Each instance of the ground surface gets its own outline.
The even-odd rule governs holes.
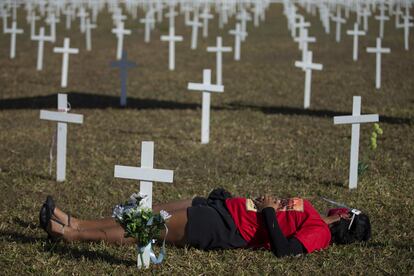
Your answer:
[[[403,51],[403,33],[394,29],[393,20],[387,23],[383,45],[392,49],[392,53],[383,57],[382,89],[375,90],[375,57],[364,50],[367,46],[374,46],[378,28],[377,22],[370,21],[370,34],[360,40],[360,61],[352,62],[352,39],[344,34],[339,45],[334,40],[334,33],[326,35],[316,17],[307,17],[312,23],[311,34],[317,37],[318,42],[310,47],[314,52],[314,60],[323,64],[324,70],[313,74],[311,108],[303,111],[303,93],[304,73],[293,65],[300,57],[300,53],[289,35],[281,6],[275,5],[268,10],[266,22],[256,29],[249,25],[249,35],[242,47],[242,61],[234,62],[231,54],[225,54],[223,80],[226,93],[212,96],[211,141],[209,145],[200,145],[201,94],[187,91],[187,81],[200,82],[203,68],[215,68],[215,56],[205,51],[206,45],[213,45],[218,31],[216,19],[211,25],[209,39],[199,39],[199,49],[190,51],[190,29],[183,26],[183,17],[177,21],[177,33],[185,36],[185,41],[177,45],[175,72],[168,72],[168,44],[159,41],[159,35],[167,33],[167,19],[153,32],[151,44],[143,43],[143,26],[133,29],[133,35],[126,38],[125,45],[130,58],[140,65],[129,73],[128,108],[119,108],[119,80],[117,70],[110,68],[108,63],[115,58],[116,38],[110,32],[111,24],[106,13],[99,18],[99,28],[93,32],[93,52],[85,52],[84,39],[77,31],[70,34],[72,46],[80,48],[80,54],[70,58],[69,89],[60,89],[61,55],[53,54],[51,44],[46,45],[43,72],[35,71],[37,45],[28,38],[28,26],[24,23],[25,33],[17,38],[17,59],[9,60],[9,36],[0,35],[0,191],[0,274],[55,273],[72,274],[136,274],[135,262],[136,254],[134,247],[116,247],[103,244],[79,244],[47,243],[45,234],[38,226],[38,211],[47,194],[52,194],[63,209],[83,218],[108,217],[114,204],[124,201],[138,187],[135,181],[113,179],[114,164],[135,165],[140,161],[140,141],[151,140],[155,142],[155,165],[159,168],[174,169],[175,177],[173,185],[154,184],[154,203],[207,194],[214,187],[223,186],[237,195],[258,195],[266,192],[281,196],[302,196],[310,199],[322,213],[330,206],[315,198],[322,195],[361,209],[370,214],[373,227],[373,239],[365,245],[333,246],[325,251],[298,258],[275,259],[270,252],[242,250],[204,252],[193,249],[179,249],[169,246],[167,260],[160,266],[153,266],[147,273],[174,274],[263,274],[288,273],[320,274],[412,274],[414,253],[413,154],[414,58],[413,51]],[[373,125],[361,126],[360,155],[371,167],[360,179],[358,189],[352,192],[347,189],[348,168],[351,126],[333,126],[333,116],[351,113],[353,95],[362,95],[362,113],[380,113],[384,135],[379,139],[377,152],[371,152],[368,144]],[[56,109],[56,92],[68,92],[73,113],[85,114],[83,126],[69,125],[67,182],[57,184],[48,172],[49,147],[56,124],[39,120],[39,109]],[[61,23],[58,28],[58,47],[68,33]],[[225,45],[233,44],[233,40],[227,33],[229,27],[222,31]],[[130,20],[126,24],[129,28],[139,25]],[[350,29],[354,21],[352,17],[345,28]]]

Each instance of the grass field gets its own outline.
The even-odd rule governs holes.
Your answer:
[[[211,128],[211,142],[207,145],[200,145],[201,94],[187,91],[187,82],[201,82],[203,68],[215,68],[215,55],[205,51],[206,46],[215,44],[216,35],[222,34],[225,45],[234,46],[228,30],[235,25],[233,20],[224,30],[218,31],[216,18],[212,23],[208,39],[199,39],[198,50],[190,50],[190,29],[184,25],[182,16],[176,20],[176,34],[184,35],[185,41],[176,45],[176,72],[168,71],[168,44],[159,40],[160,35],[168,33],[168,20],[164,20],[151,35],[151,44],[143,43],[143,27],[130,19],[126,24],[127,28],[134,26],[133,35],[126,37],[125,44],[130,59],[138,63],[138,67],[129,72],[128,107],[119,109],[119,72],[108,65],[115,58],[116,38],[110,31],[112,22],[107,14],[101,14],[98,21],[99,28],[93,31],[93,52],[86,52],[84,37],[79,33],[77,23],[73,25],[73,32],[65,31],[63,22],[58,26],[56,46],[62,46],[64,36],[71,36],[71,46],[80,48],[80,54],[71,56],[68,89],[60,89],[61,54],[52,54],[52,44],[45,45],[44,71],[36,72],[37,44],[29,40],[29,29],[20,13],[19,26],[25,28],[25,34],[17,37],[17,54],[14,60],[9,59],[9,36],[0,34],[0,274],[9,275],[32,274],[136,274],[136,252],[134,247],[117,247],[104,244],[68,244],[47,242],[45,233],[38,227],[38,211],[47,194],[53,195],[60,207],[81,218],[105,217],[111,214],[111,208],[137,190],[138,182],[113,178],[114,164],[135,165],[140,161],[140,141],[155,141],[155,167],[174,170],[175,176],[173,185],[158,183],[154,184],[154,199],[156,203],[208,194],[211,189],[221,186],[238,195],[270,193],[279,196],[300,196],[310,199],[321,213],[331,207],[317,198],[324,196],[363,210],[371,216],[373,235],[371,242],[346,246],[332,246],[324,251],[302,257],[277,259],[270,252],[244,250],[204,252],[195,249],[167,247],[167,261],[144,272],[150,274],[196,275],[299,274],[385,274],[406,275],[414,273],[414,208],[413,163],[414,111],[414,50],[403,51],[403,32],[394,28],[393,19],[386,24],[383,46],[391,48],[392,53],[383,56],[382,90],[375,90],[375,56],[364,51],[367,46],[373,47],[378,33],[378,24],[371,18],[369,35],[360,39],[360,61],[352,62],[352,40],[344,31],[353,27],[354,17],[350,18],[343,29],[342,42],[337,44],[333,33],[326,35],[316,17],[306,16],[313,23],[309,33],[317,37],[317,43],[310,46],[315,62],[324,64],[323,72],[313,72],[311,109],[303,110],[304,73],[293,65],[302,56],[289,34],[281,5],[272,5],[268,11],[266,21],[258,28],[248,25],[249,36],[242,46],[241,62],[235,62],[230,54],[225,55],[223,71],[224,94],[212,95]],[[360,160],[367,160],[370,169],[359,179],[358,189],[350,192],[347,187],[351,126],[333,126],[333,116],[351,114],[353,95],[362,95],[362,113],[378,113],[384,133],[378,140],[378,149],[373,153],[368,146],[373,125],[361,125]],[[39,120],[39,109],[56,109],[56,92],[66,92],[74,113],[85,114],[83,126],[73,125],[68,126],[67,182],[56,183],[54,174],[48,174],[50,143],[56,124]]]

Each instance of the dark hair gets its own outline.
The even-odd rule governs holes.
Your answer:
[[[350,229],[348,230],[351,220],[341,218],[340,221],[334,223],[330,228],[333,243],[342,244],[349,244],[355,242],[368,241],[371,236],[371,226],[370,221],[368,215],[365,214],[355,215],[354,220]],[[350,213],[351,218],[352,217],[353,213]]]

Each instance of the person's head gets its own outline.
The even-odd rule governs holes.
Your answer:
[[[330,229],[332,238],[332,242],[338,244],[349,244],[355,242],[368,241],[371,236],[371,226],[369,218],[366,214],[354,209],[350,210],[346,208],[340,208],[336,209],[330,209],[328,216],[336,214],[340,215],[343,214],[347,214],[346,218],[342,218],[338,221],[330,225]]]

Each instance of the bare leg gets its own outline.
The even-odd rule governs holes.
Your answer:
[[[64,228],[57,223],[51,220],[51,232],[55,235],[63,235],[63,238],[67,241],[105,241],[112,244],[122,245],[129,244],[134,244],[137,242],[132,238],[125,238],[125,232],[121,225],[120,225],[112,218],[113,223],[115,226],[111,227],[82,230],[78,230],[71,227],[64,227]],[[186,245],[186,237],[185,228],[187,221],[187,213],[186,209],[182,209],[171,212],[172,216],[167,222],[166,224],[169,230],[166,238],[166,242],[181,246]],[[164,239],[166,234],[165,230],[161,232],[159,239]]]
[[[70,223],[70,227],[81,231],[93,229],[99,229],[110,228],[115,227],[119,225],[114,218],[110,217],[111,218],[106,218],[94,220],[81,220],[74,217],[71,217]],[[165,210],[170,213],[174,212],[179,210],[188,208],[191,204],[192,200],[182,200],[173,202],[167,204],[155,205],[152,210],[157,213],[161,210]],[[54,213],[57,219],[66,225],[68,225],[68,215],[60,209],[56,207]]]

